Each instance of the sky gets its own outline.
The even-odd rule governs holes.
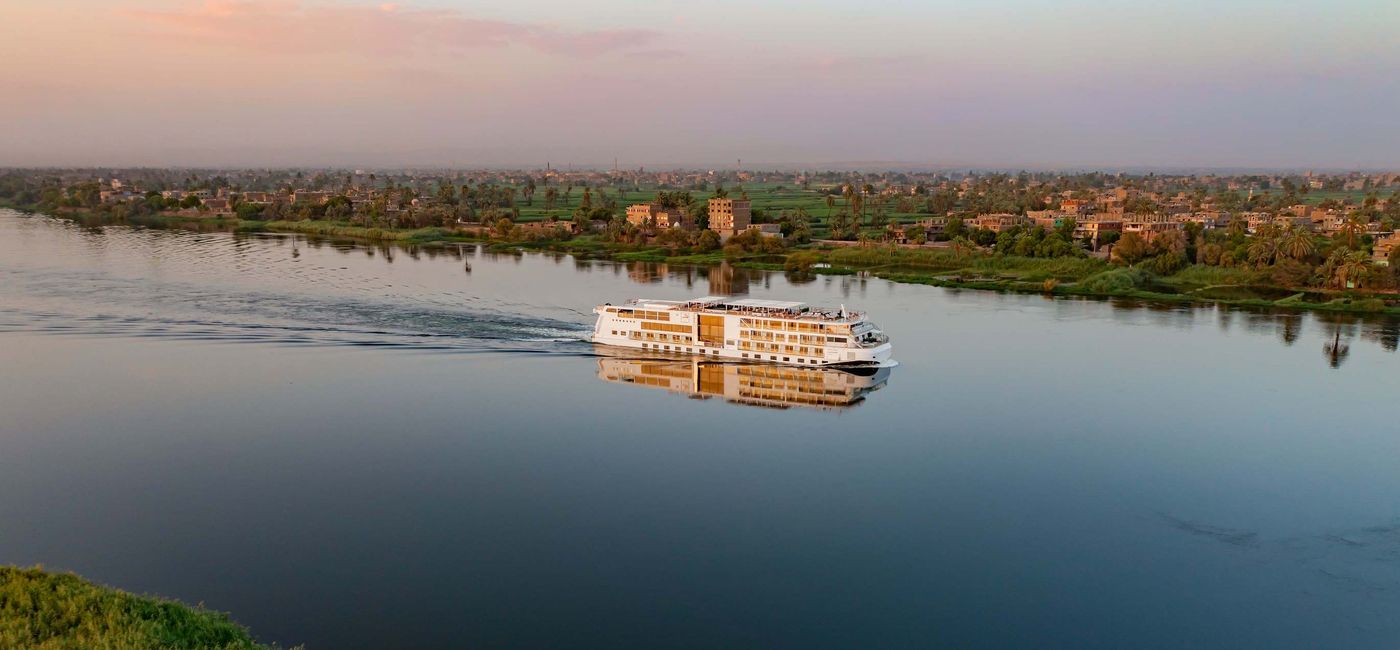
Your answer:
[[[678,166],[842,164],[1054,168],[1195,167],[1230,168],[1400,169],[1400,3],[1393,0],[1179,0],[1175,2],[1114,0],[859,0],[704,0],[398,0],[3,0],[0,11],[0,165],[421,166]]]

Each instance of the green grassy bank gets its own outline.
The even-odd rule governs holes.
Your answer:
[[[0,648],[47,650],[89,649],[136,650],[156,649],[163,650],[267,650],[272,647],[256,643],[247,630],[231,620],[226,614],[188,606],[172,601],[136,595],[90,583],[72,574],[50,573],[37,568],[23,569],[11,566],[0,566]]]

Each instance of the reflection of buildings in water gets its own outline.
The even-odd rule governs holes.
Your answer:
[[[750,275],[749,270],[736,268],[727,261],[723,261],[717,266],[707,268],[707,276],[709,283],[709,295],[722,296],[744,295],[749,292]]]
[[[864,400],[865,395],[884,386],[889,376],[890,368],[866,368],[856,372],[847,370],[797,367],[763,364],[727,363],[667,358],[641,359],[601,358],[597,377],[606,381],[648,386],[703,399],[715,396],[737,404],[775,408],[805,407],[821,409],[838,409],[851,407]]]
[[[646,262],[632,262],[627,265],[628,278],[637,283],[652,283],[659,282],[666,277],[668,270],[666,263]]]

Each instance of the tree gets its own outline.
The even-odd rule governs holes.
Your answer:
[[[1277,251],[1287,258],[1295,260],[1302,260],[1313,254],[1317,248],[1310,233],[1304,229],[1290,224],[1284,230],[1280,237]]]
[[[1346,237],[1347,247],[1352,249],[1356,249],[1355,239],[1358,237],[1365,234],[1367,229],[1368,223],[1364,218],[1357,214],[1352,214],[1345,220],[1341,226],[1340,233]]]
[[[1280,236],[1277,227],[1270,224],[1259,228],[1248,248],[1248,254],[1250,261],[1259,266],[1267,266],[1273,263],[1280,251]]]
[[[1338,269],[1343,285],[1348,288],[1363,288],[1369,281],[1374,268],[1367,254],[1361,251],[1357,251],[1348,254],[1341,263]]]
[[[944,234],[951,240],[961,238],[966,234],[963,218],[955,216],[949,218],[945,226]]]
[[[1129,232],[1122,235],[1112,251],[1112,257],[1119,262],[1130,265],[1142,260],[1148,254],[1148,245],[1141,235],[1135,232]]]

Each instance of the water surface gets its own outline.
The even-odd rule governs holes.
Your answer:
[[[781,274],[581,261],[566,256],[492,255],[472,247],[409,250],[307,241],[300,237],[86,227],[0,211],[0,563],[42,564],[131,590],[166,595],[231,612],[263,640],[319,648],[515,646],[780,647],[1391,647],[1400,636],[1400,438],[1394,413],[1400,324],[1387,320],[952,291],[845,276],[791,281]],[[684,298],[718,292],[865,308],[892,337],[900,367],[868,384],[830,387],[835,405],[777,404],[730,394],[684,359],[646,366],[585,344],[591,305],[633,297]]]

